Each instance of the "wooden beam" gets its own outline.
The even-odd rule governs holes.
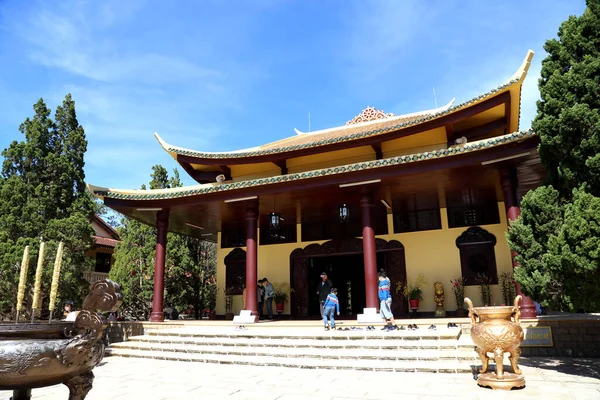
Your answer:
[[[383,158],[381,143],[373,143],[375,144],[371,144],[371,146],[373,149],[375,153],[377,161]]]
[[[281,175],[285,175],[288,173],[287,166],[287,162],[284,158],[284,160],[278,160],[273,162],[275,165],[279,167],[281,171]]]
[[[455,139],[454,132],[454,127],[452,123],[445,125],[446,134],[447,136],[447,140],[449,143],[453,141]]]
[[[350,180],[357,181],[373,179],[382,179],[444,169],[457,168],[478,165],[482,162],[518,154],[537,148],[539,141],[534,138],[518,142],[514,142],[470,153],[466,153],[453,156],[377,168],[360,170],[350,173],[328,175],[297,181],[291,181],[219,192],[207,193],[195,196],[191,196],[168,199],[146,200],[125,200],[106,197],[104,203],[110,207],[144,208],[187,206],[233,198],[287,192],[336,185],[346,183]]]
[[[226,180],[230,180],[232,179],[231,174],[231,169],[226,165],[219,165],[219,168],[225,177]]]
[[[207,158],[187,156],[178,156],[187,162],[206,165],[221,165],[224,161],[228,165],[235,165],[277,161],[314,154],[363,146],[367,146],[408,136],[452,124],[462,120],[473,116],[504,103],[511,97],[508,91],[472,106],[463,108],[450,114],[403,129],[383,134],[369,136],[364,138],[347,141],[342,141],[325,145],[295,150],[283,153],[266,154],[246,157],[218,158]]]
[[[463,136],[470,140],[474,138],[482,137],[496,130],[506,128],[506,120],[503,116],[502,118],[497,119],[478,126],[473,127],[459,131],[455,131],[453,139],[449,140],[448,145],[453,145],[455,144],[454,140]]]

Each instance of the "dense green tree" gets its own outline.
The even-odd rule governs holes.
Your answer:
[[[562,196],[568,199],[572,196],[572,190],[584,183],[593,195],[600,196],[600,0],[587,0],[587,8],[580,17],[571,16],[560,26],[557,39],[548,40],[544,47],[548,55],[542,62],[541,77],[539,84],[541,99],[538,103],[538,113],[531,127],[541,136],[540,156],[549,173],[549,183],[558,190]]]
[[[591,311],[600,310],[600,292],[597,287],[600,282],[600,199],[580,189],[574,189],[572,202],[561,203],[559,193],[551,187],[542,187],[527,194],[522,201],[522,215],[511,227],[508,237],[510,247],[518,253],[516,259],[519,265],[515,272],[515,277],[524,291],[547,306],[566,311]]]
[[[216,246],[212,243],[195,238],[169,233],[167,237],[167,247],[165,265],[165,306],[173,306],[180,310],[193,307],[195,311],[195,317],[199,318],[203,307],[214,308],[215,285],[214,280],[216,256]],[[156,239],[156,232],[155,228],[124,217],[119,231],[122,240],[115,250],[115,263],[109,276],[123,286],[124,298],[122,310],[134,318],[147,319],[151,311]],[[158,164],[152,168],[151,180],[149,184],[150,189],[162,189],[182,186],[177,169],[170,178],[167,170]]]
[[[51,112],[41,98],[34,106],[35,117],[24,120],[19,129],[25,140],[12,142],[2,153],[3,159],[0,181],[0,292],[0,313],[4,315],[14,313],[20,260],[25,246],[29,244],[31,257],[28,280],[28,288],[32,286],[40,240],[46,241],[45,266],[42,286],[44,309],[48,299],[54,257],[59,240],[65,242],[65,249],[59,289],[59,299],[72,299],[77,303],[81,301],[87,286],[83,279],[82,271],[92,265],[90,261],[84,254],[92,244],[93,230],[89,221],[95,210],[94,204],[90,196],[85,190],[84,157],[87,147],[85,132],[77,120],[74,101],[69,94],[56,110],[54,121],[50,118]],[[27,306],[31,299],[29,295],[24,299]]]
[[[511,249],[516,251],[519,267],[515,271],[515,277],[525,293],[545,305],[565,311],[600,311],[600,269],[599,261],[600,237],[600,193],[600,0],[587,0],[587,8],[581,17],[572,16],[560,26],[557,39],[547,40],[545,48],[549,55],[543,60],[539,85],[542,99],[538,102],[538,113],[532,125],[541,138],[539,149],[540,157],[548,172],[548,185],[527,193],[521,204],[521,216],[512,226],[507,236]]]

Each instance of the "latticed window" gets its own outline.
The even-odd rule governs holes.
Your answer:
[[[500,219],[497,201],[494,188],[484,189],[480,189],[466,188],[459,191],[450,191],[446,193],[446,198],[448,219],[448,223],[450,228],[495,224],[499,223]]]
[[[436,191],[425,193],[406,195],[394,202],[394,233],[422,231],[428,230],[441,229],[441,222],[438,198]]]

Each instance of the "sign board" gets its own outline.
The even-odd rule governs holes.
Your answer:
[[[523,328],[524,332],[524,339],[522,343],[521,347],[553,347],[553,343],[551,327],[547,326],[538,326],[536,327],[529,327]]]

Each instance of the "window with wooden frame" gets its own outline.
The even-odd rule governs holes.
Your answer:
[[[437,192],[422,193],[406,195],[394,202],[394,209],[393,220],[395,233],[411,232],[441,229],[441,221],[439,203]]]
[[[500,217],[495,190],[493,188],[483,189],[464,188],[460,190],[446,192],[446,199],[448,220],[448,224],[450,228],[464,227],[482,225],[487,225],[500,223]]]
[[[462,276],[465,281],[465,285],[469,286],[478,285],[480,280],[484,278],[492,284],[498,284],[497,269],[494,246],[496,245],[496,237],[486,230],[479,227],[471,227],[462,233],[456,240],[456,245],[459,249],[460,255]]]

